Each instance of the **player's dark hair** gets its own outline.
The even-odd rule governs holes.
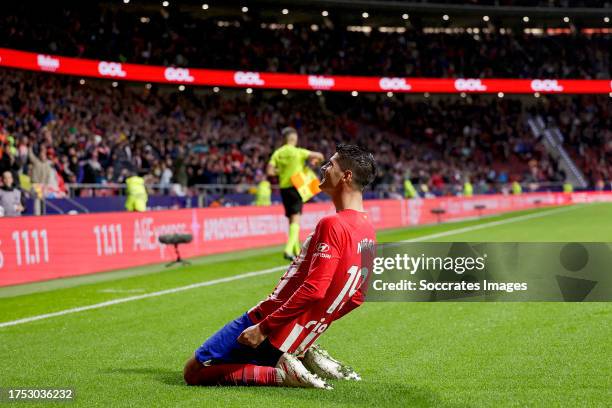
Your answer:
[[[346,144],[338,144],[336,147],[336,151],[338,155],[338,163],[343,171],[347,170],[351,170],[353,177],[353,184],[361,190],[374,181],[377,171],[376,164],[373,155],[369,152],[356,145]]]

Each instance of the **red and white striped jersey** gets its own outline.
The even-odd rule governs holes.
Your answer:
[[[358,306],[363,302],[364,294],[363,290],[370,271],[375,249],[375,231],[366,213],[353,210],[343,210],[333,215],[325,217],[319,221],[315,230],[304,242],[300,255],[290,266],[279,282],[271,295],[248,312],[249,316],[254,323],[259,323],[262,332],[267,335],[272,345],[285,352],[300,353],[307,349],[333,322]]]

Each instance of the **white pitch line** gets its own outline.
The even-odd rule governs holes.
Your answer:
[[[508,224],[546,216],[557,213],[573,210],[580,207],[574,206],[566,206],[568,207],[556,208],[548,211],[544,211],[532,214],[525,215],[497,221],[492,221],[487,223],[455,229],[453,230],[432,234],[416,238],[400,241],[401,242],[417,242],[444,237],[447,236],[460,234],[466,232]]]
[[[12,321],[0,323],[0,328],[12,326],[64,315],[90,310],[102,308],[118,304],[175,293],[192,289],[214,285],[272,273],[288,268],[285,266],[279,266],[272,268],[206,281],[188,285],[145,294],[112,300],[91,305],[68,309],[56,312],[33,316]],[[402,242],[417,242],[471,231],[541,217],[557,213],[571,210],[577,208],[575,205],[570,207],[558,208],[553,210],[520,216],[504,220],[497,221],[466,227],[444,232],[431,234],[413,239],[401,241]]]
[[[210,286],[256,276],[268,274],[281,270],[286,269],[285,265],[271,268],[232,276],[224,278],[216,279],[188,285],[150,293],[112,300],[91,305],[63,310],[56,312],[33,316],[17,320],[0,323],[0,328],[17,325],[30,322],[69,314],[106,307],[127,302],[165,295],[202,287]]]

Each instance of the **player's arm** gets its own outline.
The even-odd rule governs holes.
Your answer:
[[[40,159],[34,154],[33,145],[34,144],[31,144],[28,149],[28,158],[31,163],[36,164],[40,164],[42,163]],[[40,145],[40,149],[46,148],[43,146],[45,145],[41,146]]]
[[[308,160],[314,164],[317,164],[323,161],[324,160],[324,156],[322,153],[318,152],[310,151],[308,156]]]
[[[263,334],[269,334],[292,320],[303,313],[304,308],[310,303],[323,299],[335,274],[340,259],[341,247],[340,234],[337,230],[338,224],[334,218],[324,218],[317,227],[318,231],[312,241],[316,249],[322,244],[327,244],[330,249],[323,251],[314,251],[307,277],[293,295],[278,309],[263,320],[260,324]],[[316,256],[318,252],[330,257]]]
[[[266,167],[266,172],[267,176],[272,177],[276,176],[278,174],[277,169],[277,161],[278,155],[277,151],[274,151]]]
[[[335,274],[340,258],[340,252],[341,244],[339,234],[335,229],[335,224],[331,218],[325,218],[319,224],[312,241],[317,246],[322,243],[329,245],[329,249],[323,253],[329,254],[331,258],[318,257],[313,256],[308,275],[302,284],[296,291],[282,306],[259,323],[246,329],[240,336],[238,342],[255,347],[269,335],[299,316],[310,303],[323,299]]]
[[[373,259],[367,257],[366,263],[361,267],[365,266],[367,272],[364,276],[362,275],[360,284],[353,296],[348,299],[345,304],[341,306],[338,312],[336,319],[339,319],[358,307],[364,302],[366,297],[367,291],[370,286],[371,272],[373,263]]]
[[[298,148],[298,152],[299,152],[298,156],[299,160],[304,161],[302,162],[308,161],[315,165],[323,161],[324,160],[324,156],[322,153],[302,148]]]
[[[360,288],[338,311],[338,316],[337,314],[336,320],[341,318],[347,314],[361,305],[364,301],[365,297],[363,293]]]
[[[266,172],[267,176],[273,177],[277,175],[277,171],[275,166],[271,163],[268,163],[266,167]]]

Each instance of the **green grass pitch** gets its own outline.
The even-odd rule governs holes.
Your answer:
[[[275,388],[235,387],[186,387],[182,379],[182,365],[198,345],[222,325],[245,311],[270,292],[282,271],[271,273],[0,328],[0,387],[74,387],[77,399],[65,406],[132,406],[163,407],[170,406],[311,407],[315,406],[464,407],[538,406],[545,407],[600,407],[612,405],[612,303],[368,303],[331,327],[319,341],[332,355],[354,367],[363,376],[363,382],[333,382],[334,391]],[[198,258],[193,266],[168,270],[159,265],[0,289],[0,323],[279,266],[283,264],[278,247]],[[612,242],[612,204],[595,204],[558,209],[541,209],[469,221],[379,232],[379,242],[422,238],[443,241],[593,241]]]

